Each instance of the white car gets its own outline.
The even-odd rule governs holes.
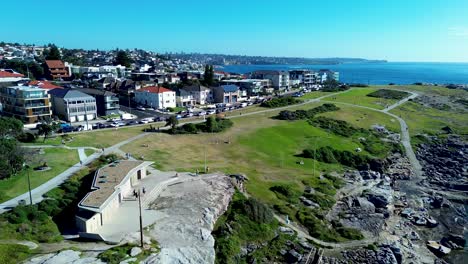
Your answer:
[[[203,116],[207,114],[205,111],[201,111],[197,113],[197,116]]]
[[[143,108],[145,107],[139,106],[135,109],[142,111],[145,111],[147,109]]]
[[[215,114],[216,114],[216,110],[208,110],[207,113],[208,115]]]

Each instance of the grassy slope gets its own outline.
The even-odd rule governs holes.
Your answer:
[[[422,133],[434,134],[439,133],[441,128],[445,126],[449,126],[454,129],[457,133],[464,134],[468,134],[468,115],[466,112],[452,111],[450,110],[446,111],[424,106],[414,102],[408,102],[392,110],[391,112],[402,117],[408,123],[410,134],[413,136]],[[431,96],[441,96],[450,98],[450,100],[455,100],[464,98],[468,99],[468,92],[460,89],[448,89],[444,87],[436,86],[426,86],[409,85],[405,86],[394,86],[398,89],[417,92],[421,95]]]
[[[27,246],[15,244],[0,244],[0,263],[5,264],[13,264],[20,263],[25,260],[29,257],[31,252]]]
[[[31,188],[34,188],[51,179],[64,171],[73,165],[79,162],[78,154],[76,150],[70,150],[59,148],[54,148],[52,149],[44,149],[46,154],[41,155],[41,159],[48,163],[46,164],[51,167],[51,170],[42,172],[30,169]],[[27,179],[27,173],[24,171],[17,175],[5,180],[0,181],[0,202],[5,201],[26,192],[28,190]],[[40,162],[30,165],[34,167],[40,164]]]
[[[302,180],[318,177],[318,172],[340,170],[340,166],[316,162],[316,175],[313,175],[313,160],[304,160],[304,165],[297,164],[301,159],[293,155],[300,153],[304,148],[313,147],[316,135],[318,136],[317,147],[330,145],[338,149],[352,151],[359,145],[346,138],[330,135],[325,131],[311,126],[305,121],[298,121],[290,122],[270,119],[276,113],[264,113],[259,115],[245,116],[234,119],[234,127],[227,131],[219,134],[179,135],[155,134],[131,143],[123,147],[123,151],[145,156],[145,159],[154,160],[159,168],[166,170],[192,171],[203,168],[204,160],[204,151],[206,146],[207,163],[211,171],[218,170],[229,173],[246,173],[250,178],[247,188],[254,196],[271,203],[277,202],[277,196],[267,189],[273,185],[281,182],[302,185]],[[351,122],[360,127],[368,128],[368,124],[379,123],[379,119],[384,118],[383,114],[375,115],[371,110],[358,110],[362,114],[366,114],[366,122]],[[293,107],[308,109],[320,104],[309,104],[305,106]],[[140,147],[147,143],[149,147]],[[341,118],[347,118],[341,114]],[[387,120],[390,125],[394,124]]]
[[[370,97],[366,96],[366,95],[375,91],[379,89],[378,87],[371,87],[367,88],[354,88],[350,91],[340,94],[333,98],[328,98],[328,100],[349,103],[369,107],[377,109],[384,109],[388,105],[394,104],[398,100]]]

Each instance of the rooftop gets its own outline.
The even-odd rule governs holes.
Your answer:
[[[163,87],[151,86],[146,86],[148,87],[144,87],[139,90],[138,91],[154,93],[160,93],[169,92],[173,92],[173,91]]]
[[[24,75],[19,73],[13,72],[12,71],[0,70],[0,78],[5,78],[20,77],[24,77]]]
[[[152,162],[121,160],[123,161],[117,161],[99,169],[96,173],[94,178],[92,187],[94,190],[88,193],[79,204],[81,206],[97,208],[101,207],[112,195],[118,188],[121,183],[130,176],[130,174],[140,168],[150,165]]]
[[[38,87],[43,89],[50,90],[58,88],[60,89],[64,87],[58,86],[48,81],[39,81],[35,80],[37,81],[31,81],[30,80],[29,85],[38,86]]]
[[[46,60],[46,65],[47,63],[48,68],[63,68],[65,67],[64,63],[60,60]]]

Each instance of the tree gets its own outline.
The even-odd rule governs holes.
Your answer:
[[[218,125],[216,120],[215,117],[211,116],[207,118],[206,123],[206,128],[208,132],[214,132],[218,131]]]
[[[45,58],[47,60],[61,60],[61,55],[59,50],[56,46],[52,44],[49,49],[46,53]]]
[[[37,129],[38,127],[38,134],[44,136],[44,138],[43,142],[54,132],[59,129],[59,124],[55,122],[53,122],[53,120],[49,118],[47,118],[39,124],[38,123]]]
[[[212,86],[214,82],[214,69],[212,65],[205,65],[204,81],[205,85],[210,86]]]
[[[15,138],[22,133],[23,129],[23,123],[19,120],[14,118],[6,117],[0,117],[0,138]]]
[[[171,115],[167,121],[166,126],[171,126],[172,131],[176,131],[175,130],[178,124],[178,120],[175,115]]]
[[[121,65],[126,67],[130,67],[132,62],[133,62],[131,58],[128,55],[126,51],[120,50],[118,51],[117,52],[116,57],[114,63],[114,65]]]
[[[22,150],[17,141],[17,140],[13,139],[1,138],[0,141],[0,179],[8,178],[21,170],[24,160],[24,156]]]

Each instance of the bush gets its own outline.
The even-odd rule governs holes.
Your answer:
[[[336,105],[328,103],[326,103],[322,105],[308,110],[301,110],[291,111],[287,110],[281,111],[277,117],[276,118],[283,120],[300,120],[304,119],[313,118],[315,115],[327,112],[336,111],[340,109],[336,106]]]
[[[365,129],[359,129],[354,127],[347,122],[346,121],[338,120],[333,119],[321,116],[310,120],[309,123],[314,126],[329,130],[332,133],[345,137],[349,137],[358,132],[365,133]]]
[[[36,136],[33,134],[29,132],[24,132],[17,136],[17,140],[23,143],[31,143],[35,141],[36,140]]]
[[[346,166],[357,168],[367,164],[372,160],[368,156],[352,153],[354,152],[336,150],[329,146],[325,146],[320,148],[316,150],[315,156],[316,160],[327,163],[339,163]],[[314,150],[307,149],[303,151],[302,156],[306,158],[314,158]]]
[[[297,99],[290,96],[285,96],[287,97],[282,97],[274,98],[268,101],[263,102],[260,106],[264,107],[273,108],[282,107],[299,103],[301,101]]]
[[[367,94],[368,97],[372,97],[389,99],[393,99],[400,100],[409,96],[409,93],[401,91],[395,90],[383,89],[381,89],[374,92]]]
[[[250,197],[245,204],[245,212],[249,219],[258,223],[270,223],[273,219],[273,213],[269,207],[255,199],[251,198]]]
[[[232,127],[233,123],[231,120],[217,117],[216,118],[211,116],[211,117],[207,118],[206,122],[199,124],[187,123],[183,125],[167,131],[168,133],[175,134],[196,134],[200,132],[213,133],[217,133],[222,132],[226,130],[231,127]]]
[[[284,184],[282,185],[277,185],[270,187],[270,191],[274,192],[280,199],[285,200],[292,203],[297,203],[298,199],[301,195],[301,192],[295,188],[291,185],[288,185]]]

